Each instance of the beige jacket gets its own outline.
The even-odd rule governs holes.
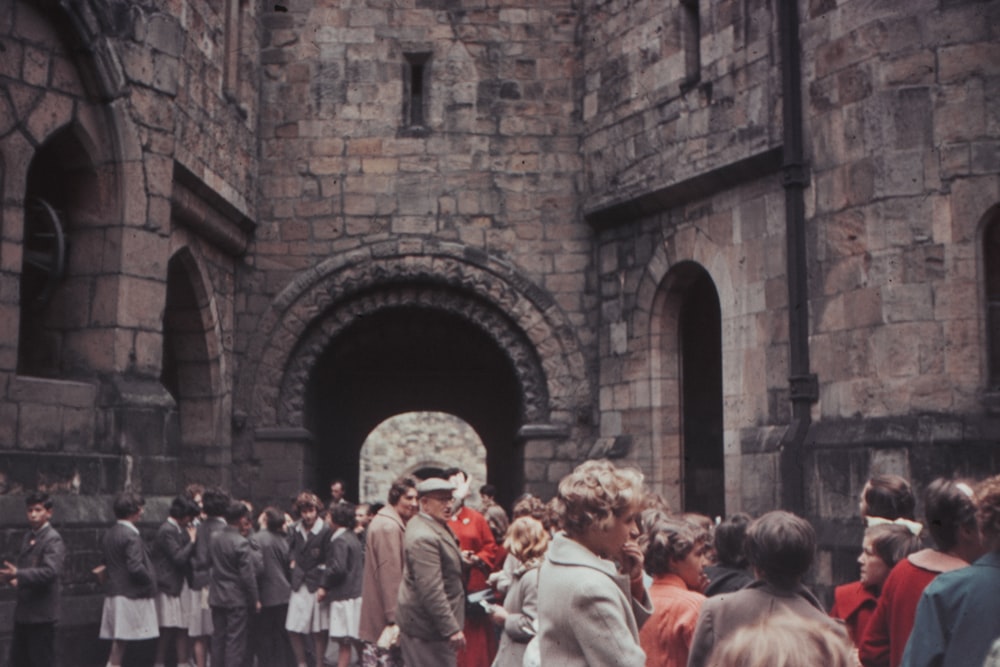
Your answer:
[[[392,506],[386,506],[381,509],[371,522],[367,530],[362,591],[362,600],[359,636],[363,641],[375,643],[388,623],[395,623],[398,592],[402,580],[404,556],[403,546],[405,523]]]

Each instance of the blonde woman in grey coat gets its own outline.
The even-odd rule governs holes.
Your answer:
[[[492,621],[503,628],[497,655],[491,667],[522,667],[525,649],[529,641],[536,636],[538,580],[539,567],[550,540],[548,532],[541,522],[531,517],[522,517],[515,520],[509,527],[503,546],[518,562],[513,571],[512,582],[505,598],[503,607],[495,606],[491,614]]]
[[[630,469],[618,469],[608,461],[588,461],[579,466],[561,481],[553,504],[564,531],[553,538],[539,572],[538,598],[539,646],[541,664],[565,667],[645,667],[646,657],[639,643],[638,630],[652,612],[651,603],[643,585],[642,572],[643,554],[636,541],[639,535],[637,520],[644,495],[641,472]]]

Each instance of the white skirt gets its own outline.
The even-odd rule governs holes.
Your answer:
[[[184,598],[180,595],[176,596],[171,596],[164,593],[158,593],[155,599],[155,604],[159,627],[164,628],[183,628],[186,630],[188,626],[188,619],[184,602]]]
[[[361,606],[361,597],[351,599],[331,601],[329,612],[329,634],[330,638],[358,640],[359,635],[360,616]]]
[[[101,639],[120,640],[141,640],[159,637],[156,606],[153,598],[131,599],[122,596],[106,597],[103,605],[101,625],[99,636]]]
[[[303,634],[326,632],[329,627],[329,605],[318,602],[316,592],[310,593],[304,584],[297,590],[291,593],[285,627],[287,631]]]
[[[187,612],[187,627],[189,636],[193,638],[205,637],[213,634],[214,628],[212,623],[211,610],[208,604],[209,586],[196,590],[192,590],[185,584],[181,594],[185,601],[183,605]]]

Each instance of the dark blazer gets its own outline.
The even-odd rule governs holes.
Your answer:
[[[211,560],[210,547],[213,535],[223,530],[227,525],[221,517],[209,517],[199,523],[191,559],[191,573],[188,581],[192,590],[201,590],[210,583],[211,575]]]
[[[296,591],[305,583],[309,592],[315,592],[322,583],[331,534],[329,526],[324,522],[322,528],[315,534],[311,532],[305,538],[296,525],[289,539],[291,567],[291,590]]]
[[[140,535],[134,530],[117,521],[105,534],[103,540],[103,552],[107,578],[107,594],[112,597],[119,596],[134,599],[155,597],[156,591],[155,573],[150,556]]]
[[[178,596],[181,592],[185,576],[190,568],[190,562],[193,552],[194,545],[185,529],[169,521],[165,521],[160,527],[154,540],[152,552],[152,560],[156,574],[157,587],[159,591],[171,596]]]
[[[20,623],[47,623],[57,621],[59,614],[60,578],[65,558],[65,545],[60,535],[51,525],[47,524],[36,533],[30,530],[24,535],[15,564],[17,568],[17,603],[14,614],[14,621]]]
[[[263,566],[257,577],[259,590],[262,606],[267,607],[287,604],[289,600],[291,591],[289,576],[289,566],[290,562],[288,538],[284,535],[262,530],[254,535],[253,540],[256,542],[262,556]]]
[[[335,537],[331,536],[326,564],[326,568],[322,586],[327,590],[326,601],[348,600],[361,597],[364,565],[362,547],[356,534],[351,530],[346,530]]]
[[[254,568],[252,549],[248,539],[243,536],[235,526],[227,526],[224,530],[215,532],[210,550],[212,567],[209,594],[209,605],[213,607],[233,608],[238,607],[254,607],[259,599],[256,575]]]
[[[462,560],[457,539],[450,529],[426,514],[419,513],[406,524],[404,540],[404,566],[403,579],[399,589],[396,621],[402,633],[429,641],[442,641],[463,629],[465,596]]]

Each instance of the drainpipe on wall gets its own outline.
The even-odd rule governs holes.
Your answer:
[[[805,477],[802,452],[811,422],[811,405],[818,400],[818,378],[810,372],[809,345],[808,281],[806,256],[804,191],[808,184],[808,171],[804,156],[801,65],[800,60],[799,20],[797,0],[778,0],[779,40],[782,83],[783,158],[782,171],[785,196],[789,339],[789,388],[792,411],[791,423],[780,445],[779,468],[782,508],[799,512],[805,511]]]

